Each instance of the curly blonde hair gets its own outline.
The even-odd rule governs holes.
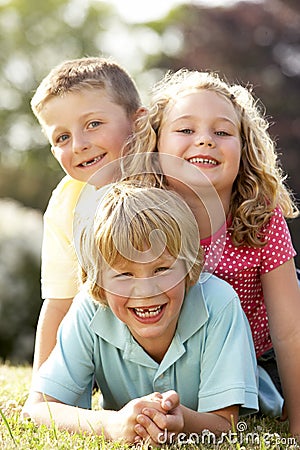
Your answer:
[[[226,97],[232,104],[240,121],[241,145],[241,156],[239,172],[233,184],[230,207],[232,238],[235,245],[247,245],[258,247],[265,245],[262,231],[272,215],[275,208],[279,206],[285,218],[295,218],[299,213],[293,195],[284,182],[286,178],[279,163],[275,145],[268,132],[269,125],[263,106],[254,96],[250,88],[239,85],[231,85],[221,78],[215,72],[201,72],[182,69],[174,73],[168,72],[163,79],[154,86],[152,93],[148,115],[141,116],[137,124],[136,132],[130,143],[129,154],[138,154],[147,152],[148,156],[143,163],[145,167],[141,166],[141,159],[133,157],[130,168],[126,167],[125,174],[134,173],[139,177],[151,178],[150,172],[155,172],[155,183],[167,189],[167,182],[158,167],[153,167],[151,152],[158,152],[158,146],[161,130],[170,106],[174,104],[178,95],[182,95],[200,90],[210,90]]]

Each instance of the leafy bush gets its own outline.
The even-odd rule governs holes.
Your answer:
[[[42,214],[34,209],[26,208],[12,199],[0,199],[0,206],[0,334],[0,359],[16,362],[30,362],[33,352],[35,328],[41,304],[40,291],[40,253],[42,237]]]

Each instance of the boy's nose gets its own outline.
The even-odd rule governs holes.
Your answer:
[[[138,298],[145,298],[154,297],[161,293],[157,285],[155,277],[151,277],[149,278],[135,278],[133,284],[131,293],[131,297]]]
[[[79,133],[75,136],[73,136],[72,149],[74,153],[80,153],[90,148],[90,143],[82,133]]]

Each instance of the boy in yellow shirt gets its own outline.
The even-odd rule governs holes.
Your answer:
[[[74,209],[82,189],[95,172],[107,164],[119,158],[124,144],[133,131],[135,120],[143,111],[139,94],[133,80],[124,69],[110,59],[94,57],[66,61],[56,67],[43,79],[31,101],[32,109],[51,145],[52,153],[67,174],[61,181],[53,192],[44,216],[44,232],[42,254],[41,282],[43,302],[37,328],[33,368],[35,372],[47,358],[55,345],[58,326],[67,312],[78,289],[78,262],[73,243],[72,229]]]

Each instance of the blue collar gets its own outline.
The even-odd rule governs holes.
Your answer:
[[[184,343],[207,322],[209,315],[207,307],[203,297],[201,284],[199,283],[191,287],[184,300],[178,322],[176,331],[170,346],[163,360],[160,365],[153,360],[134,339],[126,325],[116,317],[108,307],[103,307],[99,305],[95,314],[90,324],[91,329],[102,339],[124,352],[123,358],[139,364],[156,369],[160,366],[157,376],[175,362],[185,351]]]

